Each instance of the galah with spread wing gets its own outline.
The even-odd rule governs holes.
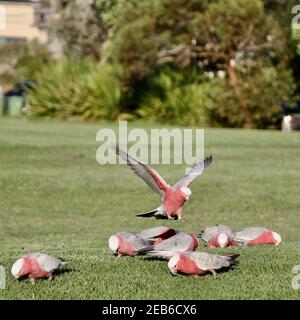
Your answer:
[[[165,256],[165,252],[173,252],[173,254],[177,252],[181,252],[194,251],[198,246],[198,240],[196,235],[191,234],[183,232],[180,232],[175,235],[159,243],[154,245],[151,250],[147,250],[144,252],[146,255],[165,258],[165,259],[169,259],[169,256]]]
[[[186,201],[188,201],[192,193],[189,187],[190,183],[198,176],[202,174],[205,169],[212,163],[212,156],[207,157],[203,161],[196,163],[186,175],[179,181],[175,185],[171,186],[162,178],[158,172],[151,167],[135,159],[117,146],[111,144],[111,146],[120,157],[126,162],[136,175],[143,179],[153,191],[162,197],[162,204],[156,209],[142,214],[138,214],[139,217],[154,217],[158,219],[167,219],[171,220],[175,219],[182,220],[182,208]]]
[[[201,233],[199,235],[208,247],[217,247],[224,248],[228,246],[237,246],[241,244],[234,240],[234,236],[235,236],[232,230],[227,226],[220,224],[218,224],[211,227],[208,227]]]
[[[113,252],[114,253],[118,254],[118,256],[125,256],[123,255],[135,256],[146,250],[150,250],[152,247],[152,242],[142,238],[137,235],[133,233],[127,232],[119,232],[109,237],[109,247]]]
[[[218,270],[225,267],[229,267],[234,264],[239,254],[232,254],[220,255],[204,252],[196,252],[190,251],[188,252],[177,253],[171,257],[168,263],[168,267],[171,273],[175,275],[178,273],[189,275],[196,277],[204,274],[208,272],[211,272],[215,278],[217,275],[216,270]]]
[[[163,226],[157,226],[159,227],[155,227],[148,229],[144,230],[134,234],[146,240],[151,240],[156,244],[171,237],[177,233],[178,233],[178,231],[172,228],[167,227]]]
[[[244,245],[249,245],[247,246],[266,244],[279,245],[282,241],[281,237],[278,233],[263,227],[249,227],[238,231],[234,231],[234,241],[238,241],[236,242],[241,243]]]
[[[36,279],[49,278],[47,279],[52,280],[53,276],[53,272],[57,270],[61,266],[66,264],[70,262],[63,259],[54,257],[44,253],[30,253],[23,256],[16,261],[13,265],[11,271],[12,275],[17,279],[20,279],[26,276],[28,276],[31,283],[35,284]]]

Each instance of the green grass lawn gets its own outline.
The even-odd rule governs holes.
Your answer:
[[[135,214],[153,208],[159,204],[160,199],[124,165],[99,165],[94,158],[98,144],[95,139],[97,130],[107,126],[116,128],[117,124],[88,124],[18,120],[0,118],[0,264],[6,268],[6,290],[0,290],[0,299],[246,299],[299,299],[300,292],[291,288],[292,266],[300,264],[300,134],[269,131],[257,131],[230,129],[205,129],[205,153],[214,155],[213,165],[191,185],[193,193],[191,200],[184,207],[184,222],[173,222],[136,218]],[[115,232],[124,230],[137,231],[162,224],[197,233],[205,227],[217,223],[227,224],[235,228],[247,226],[266,226],[280,232],[284,243],[278,247],[230,248],[211,252],[240,252],[240,263],[235,269],[220,273],[216,280],[209,274],[198,279],[182,276],[173,277],[168,271],[167,263],[143,257],[133,257],[116,258],[110,252],[107,245],[107,238]],[[41,251],[72,260],[70,266],[65,266],[52,282],[41,280],[33,287],[28,280],[17,282],[10,274],[11,265],[20,255],[32,251]],[[171,183],[177,181],[184,174],[184,166],[172,165],[157,165],[157,170]],[[129,126],[150,129],[150,124],[136,123]],[[198,250],[207,250],[201,244]]]

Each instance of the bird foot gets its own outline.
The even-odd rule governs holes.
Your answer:
[[[29,275],[29,280],[33,286],[34,284],[35,286],[35,278],[34,278],[30,276]]]
[[[208,270],[213,274],[213,278],[216,279],[217,277],[217,272],[215,270],[211,269],[212,270]]]

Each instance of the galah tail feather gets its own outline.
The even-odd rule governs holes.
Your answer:
[[[166,219],[173,220],[175,219],[182,220],[182,208],[186,201],[188,201],[192,192],[188,186],[197,176],[201,175],[206,168],[212,163],[212,156],[207,157],[203,161],[196,163],[184,177],[173,186],[169,185],[160,175],[158,172],[151,167],[135,159],[117,146],[111,145],[112,149],[123,159],[136,175],[142,179],[152,190],[162,197],[162,203],[158,208],[142,214],[138,214],[139,217],[154,217],[158,219]]]

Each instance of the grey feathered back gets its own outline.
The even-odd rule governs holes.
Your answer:
[[[159,227],[150,228],[142,231],[138,233],[136,233],[136,235],[144,239],[153,239],[159,237],[165,233],[167,232],[171,232],[170,233],[174,230],[174,234],[176,232],[175,230],[170,228],[162,226],[157,226]]]
[[[235,231],[234,236],[236,239],[247,240],[251,240],[255,239],[265,232],[269,230],[263,227],[249,227],[238,231]]]
[[[228,267],[234,263],[234,261],[239,255],[237,254],[219,255],[211,253],[205,252],[188,252],[186,253],[182,253],[185,255],[195,262],[199,269],[204,270],[204,271],[214,269],[212,270],[217,270],[224,267]]]
[[[187,251],[190,247],[194,241],[193,237],[189,234],[184,232],[180,232],[175,235],[165,240],[158,244],[153,246],[153,250],[160,251],[160,250],[167,251],[169,250],[172,251],[180,252]]]
[[[23,257],[28,257],[32,259],[35,259],[37,263],[41,269],[47,272],[52,272],[60,267],[60,266],[68,263],[69,262],[60,258],[54,257],[44,253],[30,253],[28,254],[27,254]]]

